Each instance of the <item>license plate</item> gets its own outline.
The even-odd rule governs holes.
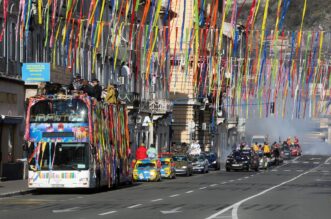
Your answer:
[[[232,164],[232,166],[237,167],[241,166],[241,164]]]

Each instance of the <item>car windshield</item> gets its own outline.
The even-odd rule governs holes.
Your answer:
[[[187,157],[185,156],[174,156],[173,159],[175,161],[187,161]]]
[[[84,143],[57,143],[59,144],[51,143],[46,143],[44,144],[40,144],[29,148],[28,152],[30,155],[37,152],[38,156],[34,157],[30,163],[30,168],[44,170],[78,170],[82,169],[86,170],[89,166],[89,151],[88,144]]]
[[[161,161],[161,165],[164,166],[169,166],[170,164],[170,162],[168,161]]]
[[[138,163],[136,167],[139,168],[146,168],[147,167],[154,168],[157,166],[153,163]]]

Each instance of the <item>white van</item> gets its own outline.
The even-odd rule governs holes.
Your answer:
[[[261,135],[261,136],[259,135],[255,135],[257,136],[252,136],[251,141],[251,145],[255,144],[256,142],[257,144],[258,145],[262,145],[263,147],[265,140],[266,142],[266,137]]]

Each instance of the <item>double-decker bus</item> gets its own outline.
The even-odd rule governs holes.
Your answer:
[[[100,102],[86,95],[68,96],[60,95],[62,96],[40,96],[30,98],[28,103],[25,133],[25,141],[28,152],[28,162],[29,166],[28,179],[28,184],[29,188],[99,188],[106,185],[112,187],[124,182],[132,182],[132,170],[130,167],[130,153],[128,123],[126,107],[120,104],[108,104]]]

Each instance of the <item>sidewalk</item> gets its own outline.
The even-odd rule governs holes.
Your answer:
[[[28,181],[26,180],[11,180],[9,181],[0,181],[0,198],[9,197],[19,195],[27,194],[32,192],[34,190],[28,188]]]

